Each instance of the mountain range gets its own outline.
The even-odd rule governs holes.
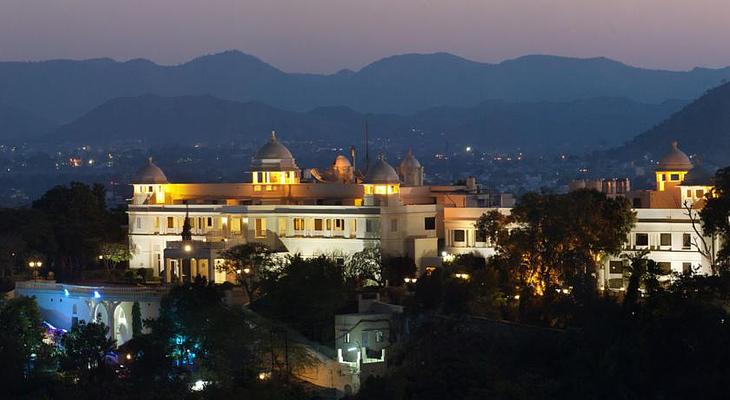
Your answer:
[[[323,140],[342,146],[361,143],[364,120],[368,121],[372,136],[385,138],[404,147],[416,139],[421,143],[427,143],[436,149],[447,144],[469,144],[492,150],[526,150],[591,149],[618,145],[665,118],[683,106],[685,102],[669,101],[659,104],[645,104],[619,98],[598,98],[560,102],[515,102],[492,100],[470,107],[438,107],[407,115],[385,114],[364,114],[345,107],[319,107],[308,112],[287,111],[257,102],[242,102],[220,99],[210,96],[169,96],[145,95],[111,100],[95,108],[78,119],[57,129],[48,139],[73,143],[104,144],[119,142],[143,142],[152,146],[201,143],[218,144],[233,140],[240,142],[265,139],[268,131],[276,129],[284,140]]]
[[[411,114],[436,107],[472,107],[489,100],[512,102],[564,102],[606,97],[624,98],[636,102],[657,104],[672,99],[691,100],[730,77],[730,68],[711,69],[697,68],[687,71],[667,71],[638,68],[605,58],[584,59],[539,55],[527,56],[494,64],[475,62],[446,53],[398,55],[379,60],[357,71],[344,70],[330,75],[286,73],[250,55],[235,50],[201,57],[180,65],[165,66],[141,59],[119,62],[110,59],[72,60],[57,60],[37,62],[0,62],[0,103],[56,123],[69,123],[108,100],[152,94],[163,96],[189,96],[210,95],[221,99],[245,102],[257,101],[288,111],[308,111],[318,107],[344,106],[362,113]]]
[[[730,165],[730,84],[724,84],[708,91],[703,95],[680,110],[661,123],[637,136],[626,144],[609,152],[611,156],[623,159],[628,161],[643,158],[651,160],[657,160],[670,149],[671,142],[676,140],[683,151],[690,155],[697,155],[709,164],[720,167]]]

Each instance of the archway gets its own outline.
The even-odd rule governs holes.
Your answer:
[[[110,322],[109,313],[106,306],[105,302],[99,302],[94,308],[94,312],[92,318],[94,322],[98,323],[102,323],[111,329]]]
[[[117,305],[114,311],[113,327],[114,337],[116,339],[118,346],[130,340],[132,336],[131,322],[131,312],[127,302],[125,302]]]

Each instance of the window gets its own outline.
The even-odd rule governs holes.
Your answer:
[[[154,220],[154,228],[156,231],[159,230],[160,226],[160,219],[159,217],[155,217]]]
[[[390,220],[390,231],[393,232],[397,232],[398,230],[398,219],[394,218]]]
[[[702,189],[697,189],[695,192],[697,198],[702,198],[704,195],[704,190]]]
[[[679,181],[680,177],[679,179],[679,174],[671,174],[670,179],[672,181]]]
[[[361,339],[362,339],[361,343],[362,347],[368,347],[369,343],[369,332],[367,331],[363,331],[361,334]]]
[[[326,222],[326,230],[329,231],[332,229],[332,221],[331,219],[327,219]]]
[[[660,236],[660,245],[663,246],[671,246],[672,244],[672,238],[670,233],[661,233]]]
[[[279,217],[278,220],[278,232],[280,237],[285,237],[287,232],[287,219],[283,217]]]
[[[345,334],[345,343],[350,343],[350,334],[349,332]]]
[[[609,264],[609,272],[612,274],[622,274],[624,265],[623,266],[623,261],[610,261]]]
[[[638,246],[647,246],[649,245],[648,234],[646,233],[636,233],[635,238],[635,245]]]
[[[682,247],[684,250],[688,250],[691,249],[692,244],[691,239],[691,234],[687,233],[684,233],[683,236],[683,243]]]
[[[136,227],[137,229],[141,229],[142,224],[141,221],[141,217],[136,217]]]
[[[639,198],[633,198],[633,208],[641,208],[641,199]]]
[[[686,197],[692,197],[692,193],[691,189],[687,189],[686,192]]]
[[[213,218],[211,217],[207,217],[207,219],[206,223],[208,228],[212,228],[213,226]]]
[[[436,228],[436,224],[435,217],[426,217],[424,220],[424,229],[427,230],[435,230]]]
[[[669,262],[658,262],[657,265],[659,269],[660,273],[660,274],[665,275],[671,274],[671,263]]]
[[[153,186],[148,186],[148,192],[150,193],[154,192],[154,190]]]
[[[691,274],[692,272],[692,264],[690,263],[683,263],[682,266],[682,270],[683,274]]]
[[[453,233],[453,241],[456,242],[464,242],[465,240],[465,231],[463,230],[454,230]]]
[[[366,232],[370,233],[373,232],[374,232],[374,223],[375,221],[371,219],[367,219],[366,222]]]
[[[356,236],[357,228],[357,221],[356,219],[352,219],[350,225],[350,234],[354,236],[355,234]]]
[[[482,230],[477,229],[475,232],[475,241],[478,242],[487,242],[486,232],[480,231]]]
[[[265,238],[266,236],[266,220],[262,218],[256,218],[255,223],[255,236],[258,238]]]
[[[334,219],[334,230],[337,231],[344,231],[344,219]]]
[[[170,229],[174,229],[174,218],[172,217],[167,217],[167,228]]]
[[[381,343],[384,341],[384,335],[383,331],[379,331],[381,330],[377,331],[376,331],[375,335],[376,339],[376,342]]]
[[[321,219],[314,219],[314,230],[317,231],[322,231],[323,229],[323,220]]]
[[[304,219],[302,218],[294,218],[293,221],[294,230],[297,231],[303,231],[304,229]]]

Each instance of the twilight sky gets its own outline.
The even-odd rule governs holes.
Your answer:
[[[586,57],[604,56],[639,66],[672,69],[686,69],[696,66],[716,67],[730,65],[730,0],[0,0],[0,60],[33,60],[55,58],[86,58],[106,56],[121,60],[140,57],[164,64],[176,64],[200,55],[228,49],[238,49],[256,56],[288,72],[334,72],[342,68],[356,69],[385,56],[402,53],[447,51],[473,60],[491,62],[536,53]]]

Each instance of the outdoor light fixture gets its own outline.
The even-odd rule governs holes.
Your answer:
[[[189,253],[190,252],[192,251],[192,246],[190,244],[186,244],[184,247],[184,251]]]
[[[101,297],[100,293],[96,290],[94,290],[94,298],[96,299],[101,298]]]
[[[69,291],[67,290],[69,289],[64,288],[64,294],[67,298],[70,294]]]
[[[247,267],[243,269],[243,271],[245,274],[249,274],[251,271],[251,269]]]

